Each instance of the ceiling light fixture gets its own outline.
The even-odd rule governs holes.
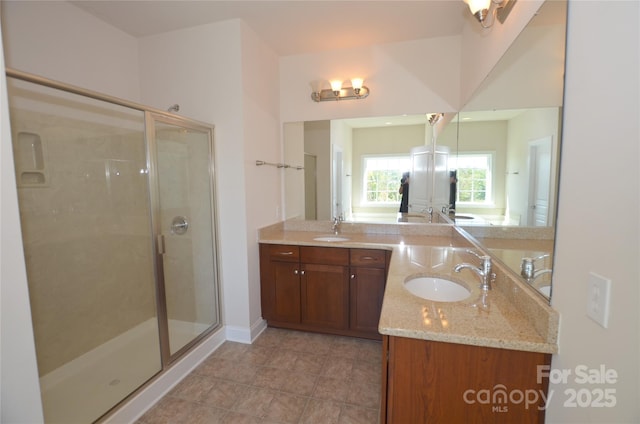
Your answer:
[[[353,78],[351,81],[351,87],[343,87],[342,85],[343,81],[339,80],[331,80],[330,83],[331,89],[323,89],[320,91],[316,91],[312,92],[311,97],[315,102],[344,100],[353,99],[362,99],[367,97],[370,92],[368,88],[363,85],[364,81],[362,78]]]
[[[469,7],[470,11],[480,23],[483,28],[490,28],[495,22],[496,18],[503,24],[514,5],[517,0],[463,0]]]

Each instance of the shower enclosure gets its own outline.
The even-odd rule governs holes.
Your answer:
[[[220,327],[215,220],[213,149],[213,126],[153,109],[9,70],[7,77],[14,156],[23,239],[42,399],[46,423],[87,423],[95,421],[159,373],[208,334]]]

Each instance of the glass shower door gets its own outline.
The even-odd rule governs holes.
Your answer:
[[[47,423],[92,423],[161,370],[153,254],[144,115],[141,111],[8,77],[12,138],[22,231],[44,416]]]
[[[213,198],[212,131],[210,127],[190,125],[168,117],[149,114],[152,125],[148,130],[154,134],[155,143],[152,150],[155,157],[155,171],[152,177],[157,180],[155,197],[157,245],[160,265],[158,270],[162,282],[160,292],[161,306],[166,307],[166,327],[168,331],[168,339],[162,349],[168,362],[185,348],[219,323],[214,227]]]

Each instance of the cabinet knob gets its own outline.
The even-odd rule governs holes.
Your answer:
[[[301,271],[300,272],[301,275],[305,275],[305,271],[303,270]]]
[[[299,272],[296,268],[296,270],[294,270],[294,274],[297,275],[299,274]]]
[[[355,277],[355,274],[351,274],[350,278],[353,279],[355,279],[356,275]]]

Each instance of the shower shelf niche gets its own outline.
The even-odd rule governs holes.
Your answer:
[[[19,187],[43,187],[47,185],[47,175],[45,167],[44,154],[44,146],[41,138],[39,134],[28,132],[18,132],[14,140],[14,154],[16,171],[17,183]]]

